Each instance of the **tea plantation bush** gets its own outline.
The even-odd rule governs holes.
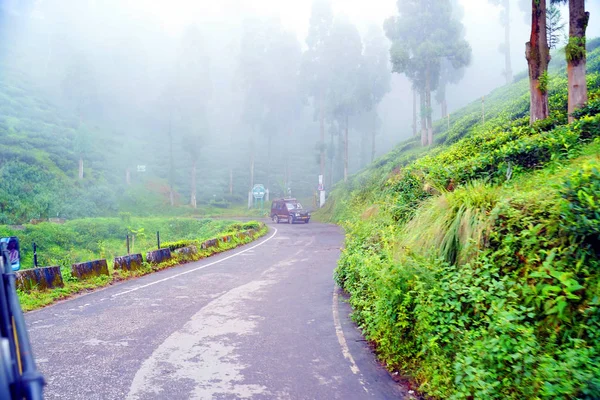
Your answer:
[[[388,367],[414,379],[424,393],[435,398],[466,399],[593,399],[600,398],[600,160],[600,116],[597,101],[600,91],[600,47],[590,45],[588,79],[591,102],[576,113],[576,122],[567,126],[565,63],[553,68],[550,84],[551,117],[530,127],[527,114],[529,98],[525,79],[501,88],[486,97],[486,124],[480,122],[480,101],[454,114],[449,131],[444,120],[436,125],[438,147],[420,150],[413,139],[380,159],[348,183],[336,188],[326,213],[346,228],[346,244],[334,276],[339,285],[349,293],[355,319]]]

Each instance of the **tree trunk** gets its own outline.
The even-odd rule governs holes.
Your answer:
[[[376,152],[376,132],[374,128],[372,131],[372,145],[371,154],[371,158],[370,162],[372,163],[374,160]]]
[[[441,103],[441,117],[444,118],[447,116],[447,102],[445,97],[444,97]]]
[[[326,158],[325,151],[325,121],[324,100],[321,94],[319,107],[320,109],[320,140],[321,144],[320,157],[320,173],[323,177],[325,173],[325,156]]]
[[[506,84],[510,84],[513,78],[512,75],[512,71],[510,45],[510,0],[504,0],[504,8],[506,13],[505,30],[505,74]]]
[[[417,137],[417,94],[415,89],[414,88],[412,89],[413,95],[413,123],[412,125],[413,137]]]
[[[585,12],[585,0],[569,0],[569,44],[567,47],[567,63],[568,85],[568,106],[569,122],[573,122],[572,112],[583,105],[587,102],[586,62],[585,39],[585,34],[589,18],[589,12]]]
[[[547,70],[550,59],[549,49],[547,44],[546,25],[546,0],[532,0],[532,23],[530,41],[526,43],[526,58],[528,62],[530,85],[530,125],[536,121],[547,118],[549,114],[548,105],[547,83],[548,79]]]
[[[422,146],[426,146],[427,144],[427,132],[426,113],[425,108],[426,110],[425,101],[425,96],[423,91],[421,91],[420,94],[420,113],[421,135],[421,142]]]
[[[363,168],[367,165],[368,143],[368,131],[362,131],[361,134],[360,158],[360,167]]]
[[[349,150],[348,141],[349,119],[349,115],[346,115],[346,120],[344,138],[344,182],[347,182],[348,176],[348,148]]]
[[[430,67],[427,63],[426,72],[426,109],[427,131],[427,145],[432,147],[433,141],[432,121],[431,110],[432,110],[431,105],[431,80]]]
[[[267,163],[267,188],[270,188],[271,168],[272,139],[272,135],[270,133],[268,136],[268,145],[267,152],[268,150]]]
[[[192,161],[191,180],[191,193],[190,204],[193,208],[197,208],[196,189],[196,166],[197,162],[195,159]]]
[[[169,193],[170,205],[174,207],[174,163],[173,150],[172,127],[172,114],[170,114],[169,119],[169,129],[168,133],[169,139]]]
[[[254,143],[253,139],[250,139],[250,190],[251,192],[254,186],[254,166],[255,162],[254,157]]]
[[[333,131],[331,131],[330,138],[330,148],[331,152],[330,165],[329,188],[330,192],[332,188],[334,183],[334,158],[335,154],[334,143],[334,136]]]
[[[79,159],[78,166],[78,176],[80,180],[83,179],[83,158],[81,154]]]
[[[290,184],[291,180],[291,171],[289,155],[287,152],[283,152],[285,153],[284,158],[284,166],[285,164],[284,173],[284,197],[286,192],[286,191]],[[291,128],[288,132],[288,142],[291,142],[292,130]]]

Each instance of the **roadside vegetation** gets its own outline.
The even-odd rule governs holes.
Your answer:
[[[200,220],[185,218],[136,218],[123,213],[120,218],[104,218],[73,220],[60,225],[46,222],[35,225],[26,225],[17,231],[6,226],[0,226],[0,236],[18,236],[21,244],[21,264],[23,269],[33,268],[33,242],[37,244],[38,266],[60,266],[65,287],[46,291],[19,292],[23,311],[28,311],[81,292],[108,285],[121,280],[143,275],[186,262],[195,261],[249,242],[265,234],[268,230],[264,225],[254,221],[243,223],[222,219],[206,219]],[[182,255],[173,253],[172,259],[159,265],[143,264],[142,269],[130,272],[113,269],[113,259],[118,256],[127,255],[126,236],[130,235],[130,254],[140,253],[144,255],[149,251],[158,249],[156,232],[160,232],[161,248],[169,247],[173,250],[186,246],[196,246],[199,252],[194,255]],[[80,281],[71,275],[71,264],[91,260],[106,259],[109,269],[109,275]],[[231,242],[219,242],[217,246],[203,249],[199,246],[204,240],[231,236]],[[258,232],[253,236],[239,238],[234,234],[252,229]]]
[[[420,138],[410,139],[335,190],[321,217],[341,224],[346,232],[346,243],[334,278],[349,294],[355,320],[389,369],[412,378],[424,394],[442,399],[600,398],[600,139],[600,39],[588,40],[587,69],[588,103],[573,114],[575,121],[568,125],[566,64],[559,52],[552,60],[547,84],[550,117],[530,124],[528,78],[526,74],[515,75],[514,83],[498,89],[486,96],[484,124],[480,100],[434,125],[434,147],[420,147]]]

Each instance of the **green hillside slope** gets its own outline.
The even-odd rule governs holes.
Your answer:
[[[588,84],[591,100],[572,125],[567,125],[566,72],[562,54],[555,54],[549,86],[552,117],[531,127],[528,123],[529,94],[525,74],[513,84],[496,90],[485,98],[486,117],[483,125],[480,100],[452,115],[449,130],[446,121],[436,123],[436,148],[422,149],[416,139],[404,143],[352,179],[347,185],[337,187],[324,213],[346,229],[346,243],[334,278],[350,295],[354,317],[389,368],[414,379],[422,391],[436,398],[517,399],[530,398],[600,398],[600,147],[600,40],[590,41],[588,48]]]

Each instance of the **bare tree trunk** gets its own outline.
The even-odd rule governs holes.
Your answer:
[[[586,52],[585,47],[586,43],[585,34],[589,18],[589,12],[585,12],[585,0],[569,0],[569,44],[567,47],[567,63],[568,85],[568,108],[569,122],[573,121],[572,113],[587,102],[586,61]]]
[[[426,113],[425,98],[424,91],[421,91],[420,96],[420,108],[421,138],[421,142],[422,146],[426,146],[427,144],[427,126]]]
[[[417,137],[417,93],[415,89],[415,88],[412,89],[413,95],[413,123],[412,125],[413,137]]]
[[[547,44],[546,25],[546,0],[532,0],[532,23],[530,41],[526,43],[526,58],[528,62],[530,83],[530,125],[536,121],[547,118],[549,114],[548,105],[547,82],[548,81],[547,70],[550,59],[549,49]]]
[[[482,124],[485,125],[485,96],[482,96],[481,102],[482,104]]]
[[[267,163],[267,188],[270,188],[271,170],[271,165],[272,145],[272,136],[270,133],[268,136],[268,145],[267,152],[268,150]]]
[[[375,157],[376,151],[376,131],[374,128],[372,131],[372,140],[371,159],[371,163],[373,162]]]
[[[427,145],[432,147],[433,141],[432,121],[431,110],[432,110],[431,105],[431,84],[430,80],[431,80],[430,68],[429,63],[426,68],[426,108],[427,114],[426,112],[427,118],[426,116],[427,122]]]
[[[444,97],[441,103],[441,117],[444,118],[447,116],[447,101],[445,97]]]
[[[253,189],[254,185],[254,166],[255,162],[254,157],[254,141],[252,137],[250,140],[250,191]]]
[[[174,207],[174,163],[173,150],[172,127],[172,114],[170,114],[169,119],[169,129],[168,133],[169,139],[169,193],[170,205]]]
[[[324,176],[325,172],[325,159],[326,155],[325,154],[325,121],[324,100],[322,94],[320,97],[320,117],[319,115],[320,121],[320,140],[321,144],[320,159],[320,174]]]
[[[335,160],[334,159],[335,154],[334,141],[334,135],[333,130],[330,135],[330,148],[331,152],[330,165],[329,187],[330,192],[331,191],[334,181],[334,164]]]
[[[190,204],[193,208],[197,208],[196,187],[196,168],[197,162],[195,159],[192,161],[191,180],[191,193]]]
[[[505,28],[505,72],[504,70],[506,80],[506,84],[510,84],[512,81],[512,69],[510,45],[510,0],[504,0],[504,8],[506,13]]]
[[[348,147],[349,149],[348,142],[349,119],[349,118],[348,114],[347,116],[346,114],[346,120],[344,138],[344,182],[347,182],[348,176]]]
[[[229,193],[231,197],[233,194],[233,161],[231,160],[228,162],[230,163],[229,174]],[[233,136],[232,131],[230,131],[229,138],[230,148],[234,148],[233,145]]]
[[[365,167],[367,164],[367,157],[368,149],[367,145],[368,139],[368,133],[367,131],[363,131],[362,133],[361,131],[361,136],[360,157],[360,164],[361,168]]]
[[[79,160],[78,165],[79,172],[78,170],[78,176],[80,180],[83,179],[83,158],[81,154]]]
[[[284,172],[284,198],[286,193],[285,192],[289,186],[291,181],[291,172],[289,154],[286,153],[284,156],[284,161],[285,165]],[[291,140],[292,133],[292,129],[290,128],[288,132],[288,142],[292,141]]]

